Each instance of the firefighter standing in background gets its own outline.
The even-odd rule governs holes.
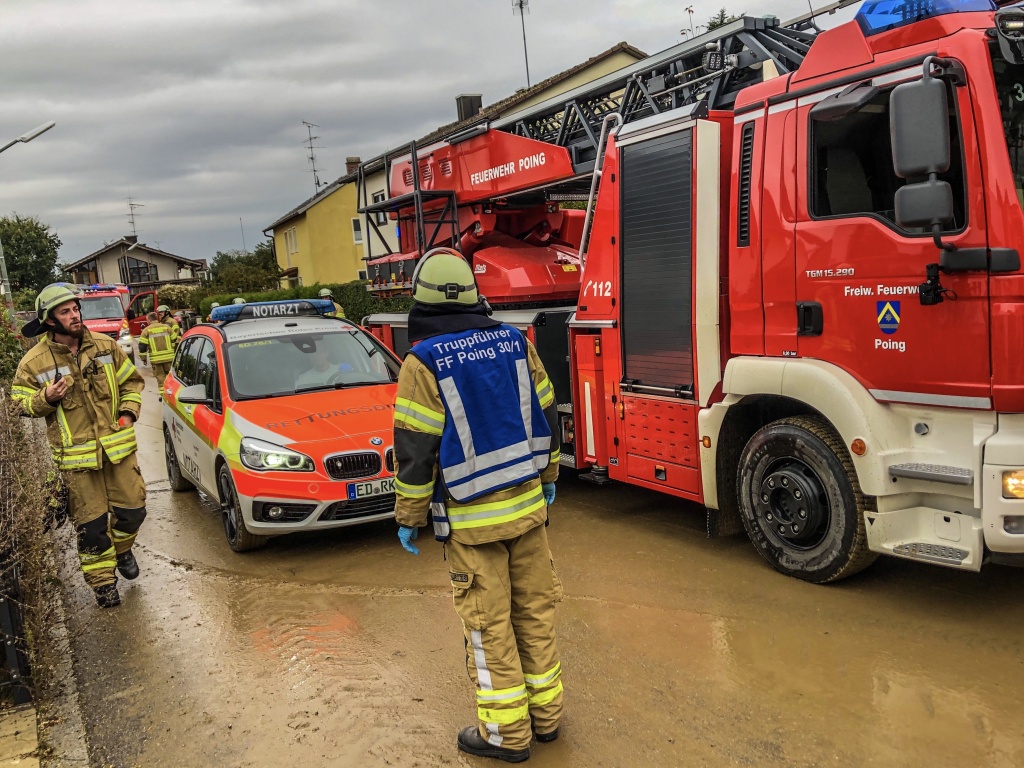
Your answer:
[[[159,320],[156,312],[152,312],[147,315],[148,324],[141,333],[138,344],[140,357],[144,364],[148,358],[157,382],[161,401],[164,393],[164,381],[170,370],[177,345],[180,340],[180,334],[175,333],[174,327],[170,326]]]
[[[206,322],[209,323],[213,323],[212,314],[213,310],[221,306],[218,302],[211,302],[210,314],[207,315]]]
[[[319,290],[319,298],[329,300],[333,303],[335,309],[331,312],[325,313],[326,316],[329,316],[341,318],[345,318],[346,316],[343,309],[334,299],[331,290],[326,288],[324,288]]]
[[[171,312],[168,305],[159,305],[156,311],[160,322],[172,330],[175,347],[181,337],[182,333],[180,325],[178,321]]]
[[[401,543],[410,553],[419,554],[412,540],[432,515],[436,538],[445,542],[455,607],[464,625],[469,673],[475,684],[479,723],[460,730],[457,747],[464,752],[516,763],[530,758],[531,727],[539,742],[556,740],[562,708],[561,670],[554,630],[554,604],[561,596],[546,537],[547,508],[554,500],[559,456],[558,443],[551,440],[558,422],[553,388],[533,345],[516,329],[490,318],[486,303],[478,297],[472,269],[457,252],[437,248],[422,257],[413,277],[414,307],[409,315],[409,339],[416,343],[401,366],[395,407],[396,515]]]
[[[10,392],[26,416],[44,417],[55,465],[61,470],[69,493],[70,511],[76,526],[78,550],[83,573],[101,608],[120,604],[115,569],[126,579],[135,579],[140,571],[131,549],[145,516],[145,485],[135,457],[137,446],[134,425],[141,407],[142,377],[117,344],[103,334],[92,335],[81,321],[81,303],[67,284],[51,284],[36,298],[36,317],[22,329],[25,336],[45,335],[21,360]]]

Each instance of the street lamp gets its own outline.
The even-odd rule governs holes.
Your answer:
[[[0,242],[0,293],[5,306],[9,307],[13,307],[13,299],[5,259],[3,253],[2,242]],[[55,121],[49,121],[27,132],[21,136],[9,142],[0,148],[1,153],[17,143],[27,143],[44,133],[55,126]]]

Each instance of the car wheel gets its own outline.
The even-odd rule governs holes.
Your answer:
[[[170,486],[173,491],[180,492],[192,490],[195,486],[182,475],[171,436],[166,426],[164,432],[165,454],[165,459],[167,474]]]
[[[814,583],[827,583],[853,575],[870,565],[878,556],[867,548],[865,512],[874,508],[873,500],[862,493],[849,455],[840,437],[825,419],[815,416],[802,416],[778,420],[760,429],[748,442],[741,456],[738,472],[738,486],[742,522],[752,542],[769,564],[782,573]]]
[[[267,543],[267,537],[254,535],[245,528],[241,509],[229,467],[225,464],[220,467],[218,474],[218,489],[220,493],[223,526],[228,543],[232,550],[236,552],[244,552],[259,548]]]

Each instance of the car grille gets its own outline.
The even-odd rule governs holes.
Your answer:
[[[388,449],[385,456],[385,466],[388,472],[393,474],[395,471],[395,458],[393,449]]]
[[[377,476],[381,470],[381,459],[380,454],[373,452],[344,454],[326,458],[324,462],[326,471],[334,480],[354,479]]]
[[[104,332],[106,336],[107,335],[116,341],[118,340],[120,331],[113,331],[111,332]]]
[[[390,493],[357,500],[336,502],[328,507],[319,517],[319,521],[335,521],[368,517],[393,512],[395,507],[396,497],[395,493]]]

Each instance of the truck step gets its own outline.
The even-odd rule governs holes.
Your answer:
[[[952,466],[921,463],[907,463],[889,466],[889,475],[894,478],[903,478],[925,480],[960,485],[973,485],[974,479],[973,470]]]
[[[968,551],[960,548],[923,543],[906,543],[893,548],[893,554],[915,560],[955,566],[959,566],[969,555]]]

